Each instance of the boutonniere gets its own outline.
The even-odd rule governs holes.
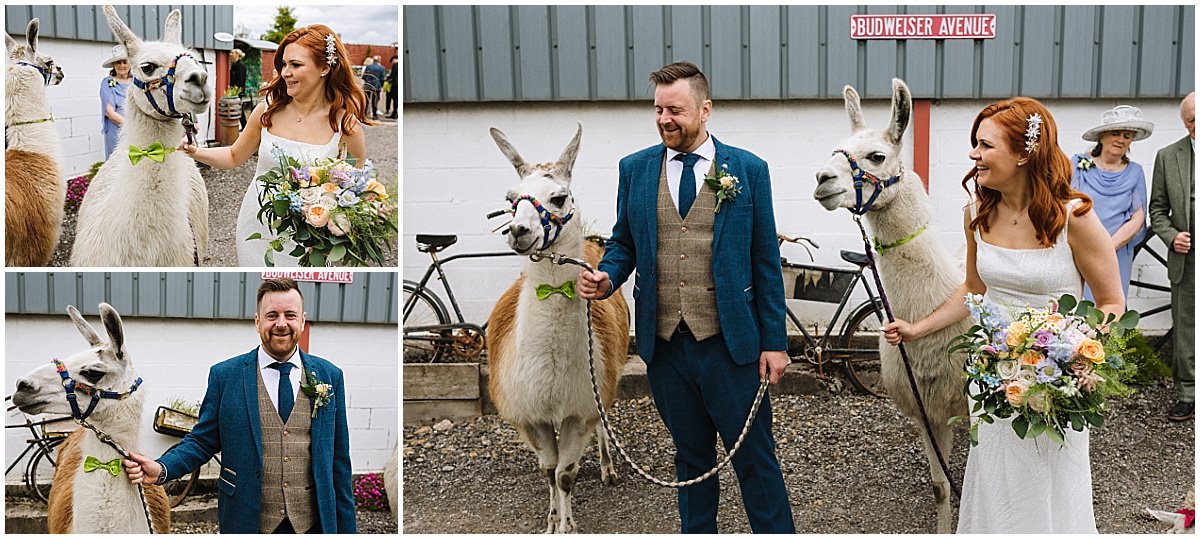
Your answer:
[[[1080,170],[1085,171],[1096,166],[1092,160],[1085,156],[1080,156],[1076,167]]]
[[[733,175],[728,172],[728,164],[722,164],[716,171],[715,176],[707,174],[704,178],[704,182],[715,191],[716,204],[713,211],[715,213],[719,212],[722,203],[727,200],[733,200],[740,192],[740,182],[738,177]]]
[[[333,390],[332,386],[319,380],[316,375],[315,371],[307,371],[303,380],[300,386],[301,390],[313,400],[313,410],[310,419],[314,418],[319,408],[328,404],[333,395]]]
[[[114,79],[110,78],[107,83],[108,87],[113,88],[117,87],[118,85],[117,81]]]

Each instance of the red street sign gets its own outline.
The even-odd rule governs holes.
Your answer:
[[[850,19],[850,39],[995,39],[995,14],[939,14],[937,15],[852,15]]]
[[[345,271],[275,271],[273,272],[262,272],[261,277],[263,280],[276,278],[289,278],[298,281],[320,282],[343,283],[353,283],[353,272]]]

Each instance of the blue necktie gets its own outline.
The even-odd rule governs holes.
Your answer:
[[[283,422],[286,423],[294,406],[294,396],[292,386],[290,382],[290,372],[295,365],[288,362],[279,362],[277,361],[268,367],[278,370],[280,374],[278,389],[278,411]]]
[[[682,153],[675,156],[675,160],[680,160],[684,165],[680,180],[679,195],[678,199],[679,205],[679,212],[681,217],[685,219],[697,195],[696,182],[694,170],[694,166],[700,158],[699,154],[687,153]]]

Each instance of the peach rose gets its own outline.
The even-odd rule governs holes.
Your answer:
[[[387,199],[387,194],[386,187],[382,184],[376,180],[372,180],[366,185],[365,191],[375,192],[381,199]]]
[[[350,218],[343,213],[335,213],[329,221],[327,225],[327,229],[336,236],[344,236],[350,229],[351,227]]]
[[[1076,351],[1081,356],[1095,364],[1100,364],[1105,362],[1105,352],[1101,343],[1093,339],[1085,339],[1079,346]]]
[[[1029,349],[1021,356],[1020,360],[1023,365],[1037,365],[1041,361],[1043,357],[1041,353],[1033,349]]]
[[[334,183],[326,183],[319,186],[325,193],[335,193],[340,190],[339,184]]]
[[[1015,382],[1007,385],[1005,389],[1006,398],[1011,406],[1018,407],[1024,406],[1025,401],[1025,395],[1029,387],[1022,383]]]
[[[1021,321],[1015,321],[1009,327],[1006,342],[1010,347],[1015,347],[1020,345],[1024,340],[1028,333],[1028,329],[1025,323]]]
[[[1026,401],[1029,407],[1035,411],[1040,413],[1045,412],[1049,403],[1049,400],[1044,392],[1040,391],[1032,392],[1027,395]]]
[[[329,207],[322,204],[312,204],[306,211],[305,220],[314,227],[324,227],[329,221],[331,216]]]

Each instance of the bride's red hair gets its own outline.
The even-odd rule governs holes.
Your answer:
[[[990,118],[1003,133],[1012,152],[1029,159],[1025,166],[1030,180],[1032,196],[1028,214],[1035,229],[1038,243],[1046,247],[1052,247],[1056,239],[1066,225],[1066,205],[1072,199],[1082,199],[1073,212],[1076,217],[1086,214],[1092,207],[1092,201],[1088,196],[1071,188],[1072,171],[1071,161],[1058,145],[1056,123],[1048,109],[1037,100],[1025,97],[1016,97],[993,103],[984,108],[975,118],[970,137],[972,149],[977,145],[977,134],[981,121]],[[976,184],[968,186],[975,178],[976,170],[972,167],[962,181],[962,187],[979,201],[978,213],[970,225],[972,230],[988,231],[990,218],[1002,197],[998,191]],[[1029,118],[1036,113],[1042,118],[1037,148],[1031,153],[1026,154],[1026,134]]]
[[[331,104],[328,119],[331,130],[345,134],[351,125],[351,116],[356,117],[360,123],[373,126],[377,123],[367,118],[366,112],[367,98],[355,79],[345,47],[338,36],[328,27],[322,24],[314,24],[293,30],[281,41],[273,59],[273,65],[277,72],[283,72],[284,50],[290,45],[295,44],[304,48],[311,54],[317,66],[331,68],[324,78],[325,99]],[[268,97],[268,105],[261,118],[264,127],[271,127],[271,116],[292,101],[286,90],[286,83],[278,76],[262,87],[258,94]],[[336,52],[336,64],[330,67],[326,57],[326,36],[333,36]],[[344,109],[346,113],[338,124],[338,112]]]

